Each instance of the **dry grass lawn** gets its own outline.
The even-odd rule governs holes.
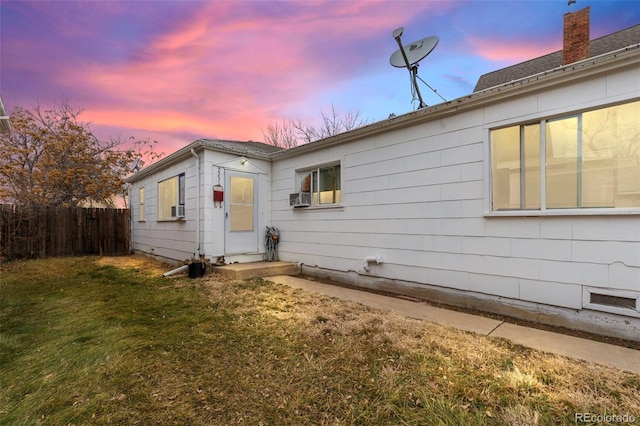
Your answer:
[[[0,379],[0,424],[264,424],[363,425],[416,424],[469,425],[486,424],[505,425],[590,424],[575,420],[575,413],[634,416],[636,424],[640,423],[640,376],[517,346],[500,339],[488,338],[260,280],[234,281],[212,276],[194,280],[183,277],[161,279],[159,274],[171,269],[141,256],[100,258],[70,258],[11,262],[2,267],[0,360],[3,373]]]

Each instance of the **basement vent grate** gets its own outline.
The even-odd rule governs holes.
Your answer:
[[[616,307],[636,309],[636,299],[632,298],[616,296],[601,294],[594,293],[590,293],[590,303],[607,306]]]

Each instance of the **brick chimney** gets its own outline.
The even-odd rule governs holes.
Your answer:
[[[563,52],[563,65],[586,59],[590,56],[590,7],[588,6],[583,9],[575,12],[564,13]]]

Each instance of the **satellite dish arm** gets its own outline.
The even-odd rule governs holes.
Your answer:
[[[401,41],[401,31],[397,36],[398,30],[394,31],[394,37],[399,46],[399,49],[405,62],[407,68],[410,72],[413,85],[419,100],[419,109],[427,106],[424,102],[416,80],[418,67],[417,63],[412,66],[409,61]]]
[[[424,102],[418,85],[417,80],[418,65],[417,63],[412,66],[410,70],[412,75],[412,80],[414,87],[415,90],[419,100],[419,108],[423,108],[427,106]]]
[[[395,37],[395,39],[399,46],[399,48],[405,62],[406,66],[408,70],[411,70],[411,66],[405,52],[402,44],[400,35],[399,35]]]

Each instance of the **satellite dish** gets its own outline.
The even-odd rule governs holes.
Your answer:
[[[131,171],[138,171],[140,167],[140,158],[136,158],[131,165],[130,168]]]
[[[430,36],[404,46],[401,41],[401,36],[405,28],[401,27],[393,31],[392,35],[398,44],[399,49],[391,55],[389,61],[392,66],[400,68],[407,68],[410,73],[412,85],[412,90],[414,94],[414,100],[416,95],[419,101],[419,109],[427,106],[423,100],[417,82],[418,63],[428,55],[437,45],[440,39],[436,36]],[[427,84],[434,92],[437,92]],[[446,100],[439,95],[444,100]]]
[[[439,39],[437,36],[431,36],[422,39],[410,44],[403,46],[403,48],[410,66],[416,64],[423,59],[437,46]],[[399,49],[391,55],[390,60],[391,65],[395,67],[402,68],[407,67],[402,51]]]

